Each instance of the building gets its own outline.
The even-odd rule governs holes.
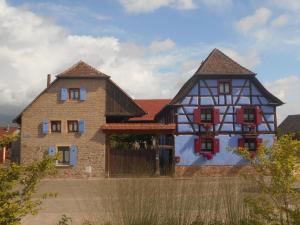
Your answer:
[[[7,146],[0,146],[0,164],[5,164],[8,160],[11,161],[16,161],[17,156],[16,155],[17,152],[13,150],[17,149],[16,146],[17,143],[15,141]],[[8,136],[15,135],[18,133],[18,129],[16,127],[12,127],[9,126],[5,127],[0,127],[0,141],[6,137]]]
[[[279,125],[278,130],[278,134],[281,135],[287,134],[291,134],[295,135],[296,138],[300,140],[300,116],[299,114],[297,115],[290,115]]]
[[[276,107],[283,103],[264,88],[262,84],[256,79],[256,74],[241,66],[215,48],[191,78],[186,82],[173,99],[133,100],[106,75],[81,61],[69,69],[56,76],[52,83],[48,75],[47,88],[14,120],[21,125],[21,150],[20,159],[21,163],[28,163],[41,158],[47,154],[52,155],[58,153],[60,158],[57,163],[60,175],[78,177],[86,175],[103,177],[112,175],[116,168],[124,164],[124,159],[131,166],[142,162],[149,163],[151,171],[155,170],[158,176],[160,168],[168,168],[166,175],[175,174],[179,176],[190,175],[209,167],[210,173],[217,173],[246,163],[239,156],[227,150],[240,146],[244,146],[254,153],[260,143],[272,144],[275,137],[277,127],[276,118]],[[132,134],[151,135],[155,148],[154,154],[145,151],[146,156],[140,155],[137,161],[127,161],[137,157],[137,151],[130,151],[125,154],[136,154],[129,157],[124,155],[124,151],[115,152],[110,146],[110,136],[121,134]]]
[[[245,165],[247,162],[230,150],[239,147],[246,147],[254,154],[260,144],[272,145],[275,136],[277,127],[276,112],[276,107],[283,104],[279,99],[266,90],[256,77],[256,74],[238,64],[227,56],[217,49],[214,49],[191,78],[186,82],[178,93],[173,99],[170,104],[177,108],[177,112],[175,146],[176,172],[179,175],[190,175],[202,169],[203,172],[216,173],[220,172],[225,173],[232,171],[233,166]]]

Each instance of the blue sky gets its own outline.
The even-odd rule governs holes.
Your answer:
[[[110,0],[95,1],[63,0],[42,1],[0,0],[0,27],[2,31],[0,35],[0,62],[5,64],[4,71],[14,72],[15,76],[13,80],[2,76],[2,93],[8,100],[0,103],[9,109],[24,106],[44,87],[44,74],[51,73],[55,74],[82,59],[109,75],[135,98],[169,98],[175,95],[179,88],[192,74],[213,48],[218,48],[240,63],[258,74],[258,78],[276,95],[287,103],[279,112],[281,120],[289,113],[300,113],[300,106],[295,96],[299,94],[300,68],[300,0],[267,0],[263,1],[255,0]],[[12,84],[18,87],[22,97],[16,96],[10,88]],[[23,82],[28,80],[29,73],[31,78],[29,83]],[[27,74],[23,74],[25,65]]]

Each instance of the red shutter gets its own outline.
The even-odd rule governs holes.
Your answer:
[[[240,138],[239,140],[238,138],[238,147],[243,148],[245,147],[245,142],[244,138]]]
[[[261,144],[262,144],[263,140],[262,138],[256,138],[256,148],[258,149]]]
[[[220,113],[219,109],[214,108],[213,111],[213,123],[216,124],[220,123]]]
[[[240,108],[236,110],[236,113],[237,119],[236,119],[238,124],[243,124],[244,122],[244,109],[242,108]]]
[[[256,122],[257,126],[259,124],[261,124],[262,120],[262,112],[260,108],[258,107],[256,107],[255,110],[256,116],[255,114],[256,118]]]
[[[218,153],[220,150],[219,139],[214,139],[213,146],[213,151],[214,153]]]
[[[199,136],[198,138],[194,140],[194,149],[195,153],[200,153],[201,151],[201,139]]]
[[[194,123],[199,124],[201,123],[201,121],[200,108],[196,108],[198,109],[194,109],[193,116],[195,117],[193,119]]]

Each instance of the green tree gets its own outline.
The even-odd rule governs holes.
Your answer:
[[[40,203],[41,205],[43,199],[49,196],[55,195],[50,193],[45,193],[40,196],[33,196],[36,192],[37,185],[42,178],[49,174],[54,172],[55,165],[54,162],[57,159],[53,157],[45,157],[42,161],[38,162],[28,165],[24,166],[13,164],[9,166],[4,168],[0,168],[0,225],[15,225],[20,224],[22,218],[29,214],[36,214],[40,208]],[[7,139],[0,143],[8,143]],[[9,139],[14,140],[12,137],[8,137]]]
[[[251,179],[253,179],[258,186],[259,194],[247,197],[245,200],[250,210],[250,224],[291,225],[300,225],[300,211],[299,204],[300,196],[295,187],[299,170],[300,141],[296,140],[290,135],[285,135],[276,140],[275,142],[270,148],[263,145],[260,146],[255,157],[246,149],[242,148],[237,149],[237,152],[249,161],[254,170],[254,174],[251,175]]]

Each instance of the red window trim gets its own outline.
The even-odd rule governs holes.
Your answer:
[[[243,106],[242,106],[236,110],[236,114],[237,120],[235,121],[239,124],[250,125],[256,125],[256,126],[262,123],[262,111],[260,107],[259,106],[251,105],[245,105]],[[254,109],[254,117],[255,117],[253,122],[245,122],[244,119],[244,114],[245,109]]]
[[[196,139],[194,141],[194,151],[197,153],[201,153],[199,154],[206,153],[210,153],[215,154],[219,152],[220,151],[219,138],[217,138],[214,136],[208,135],[210,136],[200,136]],[[201,149],[202,145],[202,141],[206,139],[208,139],[212,141],[212,150],[210,151],[205,151]]]
[[[238,139],[238,147],[241,148],[245,148],[245,145],[246,139],[251,139],[255,141],[256,149],[251,151],[251,152],[255,152],[256,153],[259,147],[262,143],[263,139],[256,136],[245,136],[243,137]]]
[[[194,118],[193,122],[199,124],[204,124],[202,125],[211,124],[219,124],[220,122],[220,113],[218,108],[210,106],[201,106],[196,109],[195,108],[193,114]],[[211,115],[212,119],[211,122],[202,122],[201,119],[201,110],[204,109],[210,109],[211,111]]]

